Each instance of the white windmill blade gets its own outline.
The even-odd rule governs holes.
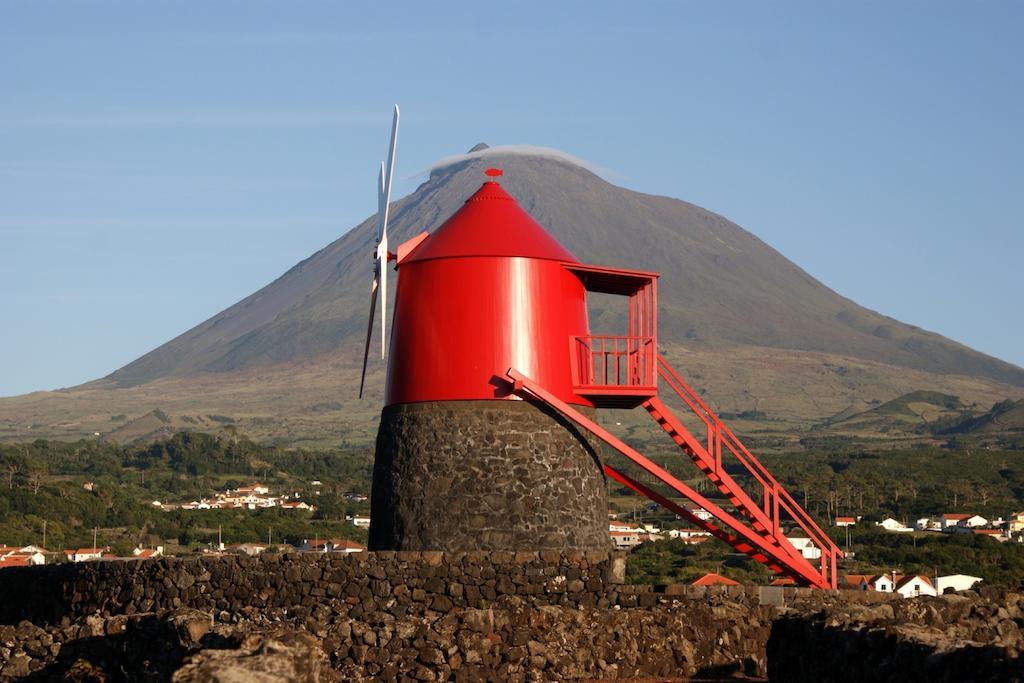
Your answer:
[[[385,358],[386,343],[387,275],[389,269],[388,258],[388,239],[385,227],[381,241],[378,247],[379,254],[378,263],[380,274],[379,278],[381,299],[381,358]]]
[[[385,202],[385,162],[382,161],[379,169],[377,193],[378,201],[377,226],[376,242],[379,246],[384,230],[386,205]],[[380,255],[375,250],[374,259]]]
[[[389,216],[390,200],[400,114],[398,105],[396,103],[394,112],[387,165],[384,176],[382,204],[383,208],[378,241],[378,262],[380,266],[380,284],[382,305],[381,326],[381,358],[385,358],[386,346],[386,325],[388,253],[388,238],[387,229]]]
[[[385,358],[386,344],[386,325],[388,250],[387,224],[389,211],[391,184],[393,176],[399,119],[399,107],[395,105],[387,165],[383,161],[379,171],[377,184],[378,204],[376,246],[373,256],[374,266],[369,315],[359,395],[362,398],[364,388],[369,349],[371,340],[378,296],[381,298],[381,358]]]
[[[369,315],[367,331],[364,350],[364,355],[359,393],[359,398],[362,398],[365,382],[365,378],[369,351],[375,314],[376,305],[378,290],[378,267],[379,262],[375,262],[373,278],[371,290]]]
[[[384,189],[384,229],[386,230],[389,214],[389,208],[396,150],[400,113],[397,103],[394,110],[393,122],[389,147],[389,152],[386,171]]]

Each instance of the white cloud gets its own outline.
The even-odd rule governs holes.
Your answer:
[[[537,156],[549,158],[579,166],[606,178],[614,175],[610,170],[557,149],[547,147],[530,145],[500,145],[469,153],[444,157],[436,162],[429,168],[428,173],[465,161],[494,155]]]

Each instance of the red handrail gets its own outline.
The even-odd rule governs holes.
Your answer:
[[[655,385],[656,353],[653,336],[592,335],[594,336],[571,336],[573,375],[577,387],[648,387]]]
[[[659,373],[688,406],[715,434],[725,436],[721,440],[737,459],[773,497],[781,498],[780,502],[793,519],[818,543],[824,553],[825,549],[839,551],[838,547],[832,540],[763,465],[721,421],[667,362],[659,354],[658,359]]]

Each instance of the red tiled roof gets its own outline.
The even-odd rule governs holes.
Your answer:
[[[772,580],[769,585],[774,586],[791,586],[795,585],[795,581],[789,577],[779,577]]]
[[[848,517],[838,516],[840,517],[836,517],[836,522],[854,522],[857,520],[853,517]]]
[[[690,585],[699,586],[728,585],[739,585],[739,583],[733,580],[715,573],[708,573],[690,583]]]
[[[30,566],[31,558],[26,555],[7,555],[9,556],[0,557],[0,568],[19,566]]]
[[[943,519],[956,520],[962,520],[970,518],[976,515],[971,514],[956,513],[944,513],[942,516]]]
[[[909,583],[915,579],[920,579],[931,588],[932,584],[928,577],[923,575],[911,575],[901,576],[897,575],[896,588],[900,588]]]
[[[331,540],[332,545],[336,548],[358,550],[366,550],[366,548],[360,544],[346,539],[341,540]]]

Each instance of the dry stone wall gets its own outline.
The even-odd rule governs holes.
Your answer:
[[[77,620],[90,615],[113,616],[168,610],[184,607],[218,613],[247,614],[254,611],[282,610],[287,617],[303,619],[314,610],[342,610],[356,618],[367,612],[386,611],[401,617],[413,604],[441,612],[459,608],[487,606],[503,595],[517,595],[533,603],[607,607],[618,603],[625,571],[625,557],[612,552],[542,551],[446,553],[438,552],[395,551],[372,553],[330,554],[267,554],[257,557],[231,555],[203,558],[93,562],[6,569],[0,577],[0,624],[27,620],[37,623],[58,623],[66,619]],[[620,598],[628,602],[636,597],[626,594]]]
[[[517,680],[723,678],[735,676],[787,681],[870,680],[928,681],[961,680],[1024,680],[1021,665],[1024,595],[1005,591],[904,600],[884,594],[767,587],[624,586],[625,557],[610,552],[489,552],[385,552],[346,555],[281,555],[103,562],[6,569],[0,574],[0,678],[28,676],[75,680],[247,680],[262,674],[281,680]]]

